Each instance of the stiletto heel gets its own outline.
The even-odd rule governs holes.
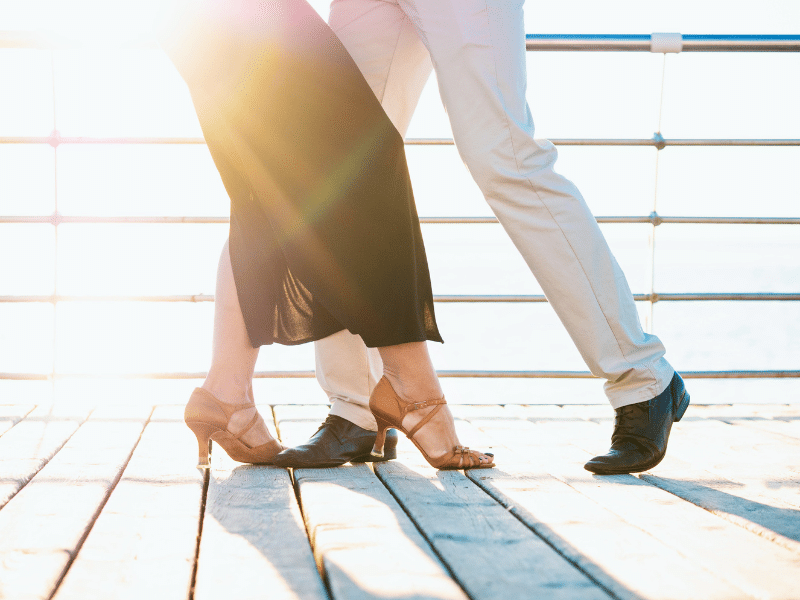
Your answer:
[[[244,429],[234,436],[228,429],[228,424],[232,415],[241,410],[255,408],[254,404],[249,403],[234,405],[221,402],[210,393],[202,388],[195,388],[186,406],[184,417],[187,426],[194,432],[198,442],[199,458],[198,466],[207,467],[211,440],[217,442],[233,460],[244,463],[263,464],[270,464],[275,455],[285,448],[274,439],[252,448],[240,439],[258,423],[263,421],[258,411]]]
[[[387,421],[377,416],[376,418],[378,429],[375,442],[370,455],[377,458],[384,458],[384,448],[386,437],[386,432],[390,425]]]
[[[201,468],[206,468],[210,467],[209,456],[211,449],[211,435],[220,429],[218,427],[211,424],[193,421],[186,423],[195,435],[198,443],[198,462],[197,466]]]
[[[489,468],[495,467],[493,462],[481,462],[481,456],[494,457],[488,453],[480,453],[463,446],[455,446],[450,452],[439,458],[431,458],[414,437],[417,432],[431,420],[446,402],[443,398],[414,403],[407,402],[399,398],[388,380],[383,376],[371,394],[369,401],[369,407],[378,424],[378,432],[372,454],[375,458],[382,456],[386,430],[390,427],[403,432],[414,444],[420,451],[431,466],[441,469],[456,469]],[[403,418],[410,412],[432,406],[436,407],[425,416],[408,432],[402,425]]]

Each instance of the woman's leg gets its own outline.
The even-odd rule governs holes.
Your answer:
[[[378,348],[384,367],[384,376],[389,382],[400,399],[411,403],[441,398],[443,394],[425,342],[415,342]],[[446,404],[435,415],[431,420],[417,431],[413,437],[425,450],[431,458],[443,456],[460,444],[456,433],[452,415]],[[434,406],[410,412],[402,419],[404,428],[409,431],[430,412],[437,408]],[[481,455],[481,463],[489,463],[493,461],[489,456]]]
[[[410,20],[395,3],[378,0],[333,0],[330,11],[329,24],[357,65],[392,122],[401,134],[405,135],[415,108],[432,68],[430,57]],[[332,406],[330,413],[343,418],[366,430],[377,431],[375,420],[368,407],[368,399],[382,372],[381,356],[373,349],[368,349],[360,337],[344,330],[315,343],[316,374],[319,384],[328,395]]]
[[[252,379],[259,350],[252,347],[239,303],[232,270],[228,240],[221,252],[217,275],[215,298],[215,308],[211,367],[205,381],[201,387],[210,393],[222,402],[232,404],[254,403]],[[235,435],[249,424],[258,409],[254,407],[236,411],[231,417],[228,426],[229,432]],[[241,438],[244,443],[252,447],[258,446],[274,439],[260,421]]]

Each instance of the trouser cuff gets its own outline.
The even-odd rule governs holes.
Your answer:
[[[336,398],[331,398],[332,406],[329,414],[341,417],[351,422],[364,429],[371,431],[377,431],[377,424],[369,408],[359,404]]]

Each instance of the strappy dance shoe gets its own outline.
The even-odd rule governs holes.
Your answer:
[[[195,388],[186,406],[184,418],[187,425],[197,437],[199,454],[198,459],[198,467],[209,468],[210,440],[217,442],[233,460],[244,463],[263,464],[270,464],[275,455],[285,448],[274,438],[264,444],[252,448],[240,439],[259,422],[264,423],[258,410],[249,423],[236,436],[227,429],[231,416],[238,411],[256,407],[251,403],[238,404],[236,405],[224,403],[202,388]]]
[[[456,446],[448,453],[435,459],[430,457],[422,446],[414,439],[414,435],[435,416],[446,402],[444,397],[437,399],[414,403],[407,402],[399,398],[388,380],[383,376],[373,391],[369,400],[369,407],[377,422],[378,432],[371,455],[378,458],[383,457],[383,450],[387,429],[394,428],[404,433],[416,446],[430,465],[439,469],[459,469],[490,468],[494,467],[494,462],[480,463],[481,456],[493,457],[493,454],[478,452],[463,446]],[[410,412],[431,406],[436,406],[433,410],[419,421],[409,432],[402,425],[403,418]]]

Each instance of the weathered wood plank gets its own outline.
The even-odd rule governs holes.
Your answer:
[[[29,413],[24,420],[20,422],[0,438],[0,509],[52,458],[55,454],[86,419],[90,411],[86,408],[42,405]]]
[[[608,404],[602,405],[576,405],[560,407],[560,411],[561,417],[577,418],[586,420],[603,421],[613,421],[615,413],[613,408]],[[530,414],[532,407],[526,407],[524,410]]]
[[[152,407],[118,407],[110,406],[96,410],[56,455],[0,512],[0,597],[16,600],[45,599],[50,597],[121,472],[138,440]]]
[[[286,470],[272,467],[239,464],[229,459],[216,445],[212,454],[212,463],[200,547],[194,600],[218,600],[223,597],[241,600],[268,598],[275,600],[327,600],[327,594],[315,564],[289,474]]]
[[[768,540],[800,554],[800,510],[776,498],[765,496],[757,486],[743,484],[710,472],[695,465],[669,455],[653,471],[639,474],[639,478],[670,492]]]
[[[279,425],[285,421],[291,421],[315,423],[320,423],[327,415],[329,411],[329,406],[325,405],[275,405],[273,409],[276,419]]]
[[[398,460],[376,465],[375,471],[426,537],[472,600],[493,600],[497,598],[608,599],[609,595],[565,559],[459,471],[439,471],[427,465],[416,448],[402,440]],[[481,479],[486,471],[475,471],[474,477]],[[464,428],[458,422],[460,435]]]
[[[402,510],[369,468],[363,465],[328,469],[295,469],[294,473],[299,497],[302,503],[306,528],[312,541],[315,558],[335,599],[386,598],[467,598],[449,576],[428,545]],[[292,445],[303,443],[317,428],[328,413],[327,406],[274,406],[282,443]]]
[[[31,403],[22,403],[18,404],[0,404],[0,419],[11,419],[17,421],[23,418],[33,410],[36,408],[36,405]]]
[[[759,416],[765,418],[772,418],[782,416],[796,416],[800,411],[800,407],[796,404],[724,404],[696,405],[692,404],[692,416],[703,417],[707,418]]]
[[[762,485],[746,484],[728,479],[717,473],[711,473],[703,468],[703,456],[698,455],[690,462],[675,457],[672,448],[664,461],[651,472],[641,474],[640,478],[698,505],[731,522],[795,552],[799,552],[800,528],[800,511],[776,498],[764,494]],[[558,434],[561,441],[570,440],[587,451],[595,451],[593,440],[598,436],[586,432],[583,426],[577,434],[571,436],[567,430],[559,429]],[[733,407],[718,407],[721,411],[711,411],[711,407],[703,407],[703,414],[714,415],[720,412],[728,413]],[[774,407],[759,406],[756,410],[766,409],[769,414]],[[576,457],[574,468],[578,466],[584,457]],[[782,407],[777,407],[779,414],[787,416]],[[752,414],[747,407],[743,407],[747,414]]]
[[[733,417],[722,416],[714,418],[732,425],[748,427],[790,438],[794,441],[800,441],[800,417],[795,417],[781,416],[773,418],[766,418],[758,416],[746,417]]]
[[[795,439],[800,439],[800,405],[758,405],[739,404],[735,405],[692,405],[687,420],[700,418],[717,420],[734,425],[740,425],[775,433]],[[566,411],[579,417],[594,420],[598,422],[611,421],[613,417],[613,411],[607,410],[602,410],[597,407],[564,407]]]
[[[741,496],[759,502],[759,498],[773,498],[779,505],[800,506],[800,442],[786,436],[773,434],[753,428],[729,424],[713,418],[697,417],[688,412],[686,417],[674,426],[670,440],[668,458],[677,458],[715,474],[722,481],[729,481],[742,490]],[[605,452],[612,430],[612,421],[580,409],[577,414],[600,424],[598,429],[582,429],[580,436],[572,436],[570,442],[593,454]],[[528,408],[515,409],[520,416],[530,415],[530,419],[538,419]],[[717,412],[703,406],[699,413],[711,416]],[[564,414],[576,414],[576,407],[563,407]],[[782,412],[782,407],[767,406],[768,414],[775,411]],[[724,492],[729,485],[725,483],[719,490]],[[727,411],[727,407],[719,407],[723,413]]]
[[[793,551],[797,551],[800,538],[800,515],[794,506],[772,495],[761,480],[744,481],[735,478],[736,469],[730,472],[720,471],[711,472],[705,469],[707,454],[698,454],[678,459],[672,443],[664,461],[654,469],[638,476],[643,479],[707,510],[735,524]],[[579,447],[588,452],[586,457],[576,456],[576,465],[598,450],[604,438],[600,430],[610,429],[610,423],[602,422],[601,427],[594,430],[585,426],[572,425],[579,429],[571,435],[568,429],[559,429],[560,442]],[[675,429],[676,433],[671,439],[675,441],[681,436],[680,429]],[[717,413],[704,409],[705,414],[713,415]],[[532,420],[540,420],[535,415]]]
[[[467,599],[466,595],[450,577],[427,543],[389,492],[366,465],[352,465],[329,469],[295,469],[294,473],[306,525],[318,565],[324,574],[333,598],[337,600],[386,599]]]
[[[558,478],[600,505],[612,511],[626,522],[646,532],[685,556],[691,562],[702,567],[754,597],[790,600],[797,597],[797,583],[800,579],[800,554],[778,546],[765,539],[732,524],[677,497],[634,477],[625,475],[596,477],[583,470],[578,460],[562,463],[558,470]]]
[[[6,432],[14,426],[18,421],[11,419],[0,419],[0,436]]]
[[[776,498],[794,507],[800,507],[800,442],[784,436],[779,436],[747,427],[727,424],[717,420],[692,418],[681,421],[678,435],[671,435],[669,452],[676,457],[693,464],[702,464],[703,468],[731,480],[759,490],[762,495]]]
[[[21,404],[19,405],[0,405],[0,436],[1,436],[19,422],[32,411],[37,407],[32,404]]]
[[[597,426],[587,421],[551,420],[535,423],[517,422],[515,428],[497,419],[471,422],[497,437],[513,456],[507,465],[488,471],[469,471],[468,476],[506,506],[524,522],[585,572],[619,598],[742,598],[747,596],[740,587],[686,557],[682,550],[654,536],[615,511],[615,503],[599,503],[565,479],[565,470],[573,477],[582,477],[582,464],[590,455],[569,443],[570,439],[584,435]],[[603,478],[596,478],[585,472],[590,485],[607,486]],[[658,520],[658,505],[649,505],[641,510],[651,510],[651,517]],[[703,516],[724,523],[701,509],[687,505]],[[668,500],[675,497],[653,487],[653,492]],[[639,482],[630,476],[625,476],[635,484]],[[732,530],[741,531],[729,525]]]
[[[112,600],[155,598],[166,600],[186,600],[189,596],[195,563],[204,477],[202,471],[196,468],[196,440],[182,421],[183,408],[178,406],[156,407],[119,482],[112,493],[54,597],[58,600],[101,598]]]
[[[294,469],[294,476],[303,507],[306,527],[312,540],[315,558],[335,599],[368,598],[467,598],[449,576],[428,545],[402,510],[370,469],[365,464],[331,469]],[[326,406],[309,406],[299,407],[275,406],[274,410],[283,443],[289,445],[301,444],[315,431],[329,411]]]
[[[627,523],[612,512],[599,506],[561,481],[533,468],[513,467],[482,476],[478,483],[526,524],[584,572],[619,598],[675,598],[744,598],[742,591],[711,575],[659,541]]]

